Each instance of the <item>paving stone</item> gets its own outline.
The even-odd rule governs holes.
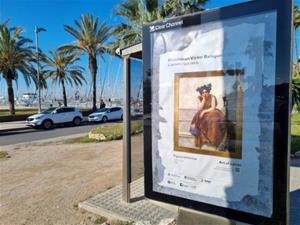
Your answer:
[[[99,194],[79,204],[79,207],[84,209],[88,211],[97,212],[101,215],[106,215],[110,214],[114,217],[121,219],[125,219],[136,222],[136,225],[169,225],[166,223],[161,223],[164,221],[173,220],[177,217],[177,213],[170,211],[155,204],[144,197],[144,182],[143,177],[131,183],[131,199],[138,199],[138,201],[135,201],[128,204],[121,201],[122,196],[121,189],[120,185],[113,188],[105,192]]]

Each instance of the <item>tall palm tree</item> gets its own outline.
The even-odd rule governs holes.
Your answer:
[[[0,73],[6,81],[7,85],[8,98],[9,104],[9,110],[11,115],[15,115],[15,105],[14,98],[13,81],[17,81],[20,73],[23,75],[26,85],[29,86],[34,75],[33,74],[34,69],[33,65],[34,61],[34,56],[33,47],[29,46],[32,41],[29,39],[22,36],[23,29],[20,27],[13,27],[9,28],[8,25],[9,21],[0,24]]]
[[[201,7],[209,0],[188,0],[184,1],[180,0],[166,0],[163,6],[162,5],[164,18],[165,17],[178,16],[182,15],[196,12],[204,10],[205,9]]]
[[[118,5],[118,8],[114,12],[115,15],[120,16],[124,19],[124,22],[116,26],[113,31],[113,34],[116,38],[116,40],[112,46],[111,45],[112,49],[116,49],[118,47],[123,47],[142,42],[142,28],[143,24],[157,20],[167,17],[177,16],[202,10],[201,6],[209,0],[189,0],[185,1],[179,0],[166,0],[162,5],[158,5],[156,0],[128,0]]]
[[[297,29],[300,25],[300,10],[298,6],[296,4],[294,7],[294,18],[293,22],[294,28],[294,38],[296,57],[296,61],[294,65],[293,66],[292,88],[292,105],[295,106],[300,105],[300,80],[299,75],[300,77],[299,59],[299,55],[297,41],[297,37],[296,33]]]
[[[300,25],[300,10],[298,6],[296,4],[294,7],[294,22],[293,20],[294,28],[294,40],[295,44],[296,58],[296,64],[298,68],[299,65],[299,61],[298,63],[299,58],[299,54],[298,50],[297,39],[296,31],[297,29]]]
[[[93,110],[96,110],[96,91],[97,63],[97,55],[102,57],[105,52],[107,52],[107,46],[105,45],[106,41],[110,38],[111,34],[110,31],[110,27],[107,26],[105,22],[101,23],[98,27],[99,22],[98,18],[94,19],[92,15],[88,14],[80,17],[80,20],[75,20],[76,27],[75,28],[68,25],[64,25],[66,31],[72,35],[76,39],[76,43],[64,45],[59,49],[70,52],[74,52],[78,55],[85,54],[88,56],[88,65],[92,79],[93,87]]]
[[[120,4],[119,4],[117,9],[114,13],[115,15],[120,16],[124,18],[124,22],[114,28],[113,33],[116,37],[116,40],[113,47],[127,46],[141,42],[142,38],[142,29],[143,23],[151,22],[152,21],[163,18],[161,14],[162,14],[155,1],[147,1],[148,4],[144,4],[144,1],[140,0],[128,0]]]
[[[66,84],[70,84],[72,87],[74,83],[77,86],[82,85],[85,81],[84,74],[84,68],[79,66],[74,65],[75,62],[79,60],[79,56],[75,53],[71,53],[65,52],[58,50],[50,51],[50,56],[46,56],[43,60],[45,63],[46,68],[44,72],[45,78],[53,78],[53,83],[57,83],[62,86],[64,106],[67,106]]]

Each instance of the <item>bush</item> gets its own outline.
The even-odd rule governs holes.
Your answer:
[[[4,158],[8,156],[8,153],[5,151],[0,150],[0,158]]]
[[[97,128],[93,128],[89,133],[89,138],[91,139],[95,139],[98,141],[105,141],[118,140],[123,138],[123,124],[116,124],[112,125],[102,126]],[[143,121],[141,120],[136,120],[138,121],[133,121],[131,124],[131,133],[132,135],[137,134],[143,132]]]
[[[111,125],[103,125],[99,127],[95,128],[92,129],[89,133],[89,134],[83,137],[69,140],[65,143],[83,143],[100,142],[105,141],[118,140],[123,138],[123,124],[115,124]],[[131,122],[131,134],[134,135],[143,132],[143,120],[137,120]]]

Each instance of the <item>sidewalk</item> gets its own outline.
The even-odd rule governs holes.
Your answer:
[[[140,225],[162,225],[172,224],[172,223],[178,215],[176,206],[153,201],[149,200],[144,197],[144,178],[140,178],[131,183],[131,199],[130,203],[126,203],[121,201],[122,197],[122,186],[120,185],[99,194],[79,204],[79,208],[94,213],[98,215],[103,216],[109,219],[114,219],[126,221],[133,221]]]
[[[25,121],[16,121],[14,122],[1,122],[0,125],[0,132],[6,132],[14,130],[21,130],[30,128],[25,125]]]
[[[121,202],[122,194],[121,186],[117,186],[109,190],[99,194],[84,201],[78,204],[80,208],[90,212],[113,219],[116,218],[122,220],[141,222],[137,224],[145,224],[150,225],[165,224],[167,223],[159,223],[163,220],[169,219],[169,221],[173,221],[177,217],[176,206],[171,207],[170,204],[167,210],[165,207],[169,204],[156,204],[159,203],[146,199],[144,196],[144,183],[142,178],[131,183],[132,194],[131,203],[128,204]],[[300,225],[300,176],[299,178],[300,170],[300,159],[291,159],[290,174],[290,225]]]

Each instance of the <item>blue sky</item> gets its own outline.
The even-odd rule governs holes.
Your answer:
[[[71,35],[64,31],[64,24],[74,25],[74,19],[78,19],[82,14],[90,13],[96,17],[99,17],[100,21],[105,21],[110,25],[114,25],[120,23],[121,19],[111,13],[121,1],[119,0],[0,0],[0,22],[10,19],[10,25],[24,27],[25,31],[23,35],[34,40],[34,25],[46,28],[48,30],[39,34],[39,47],[45,52],[52,50],[63,44],[74,41]],[[105,80],[105,84],[104,95],[110,96],[114,94],[122,95],[121,88],[113,88],[122,82],[122,67],[120,59],[113,57],[106,56],[104,61],[99,61],[98,81],[98,85]],[[204,8],[215,8],[238,3],[246,1],[240,0],[210,0]],[[132,69],[134,72],[132,93],[136,93],[139,86],[141,74],[141,63],[135,63]],[[21,77],[18,82],[18,87],[15,87],[15,92],[21,94],[24,92],[34,92],[34,86],[32,85],[28,88],[24,85],[24,81]],[[51,86],[47,93],[59,97],[61,92],[59,86]],[[87,67],[87,61],[86,57],[82,57],[80,64],[86,68],[87,78],[87,82],[90,83],[89,71]],[[6,86],[4,80],[0,79],[0,95],[6,95]],[[85,92],[89,93],[90,89],[89,85],[85,85],[84,87],[80,88],[81,92]],[[77,88],[73,88],[69,87],[69,92],[74,93]],[[300,0],[296,0],[296,4],[300,4]]]

